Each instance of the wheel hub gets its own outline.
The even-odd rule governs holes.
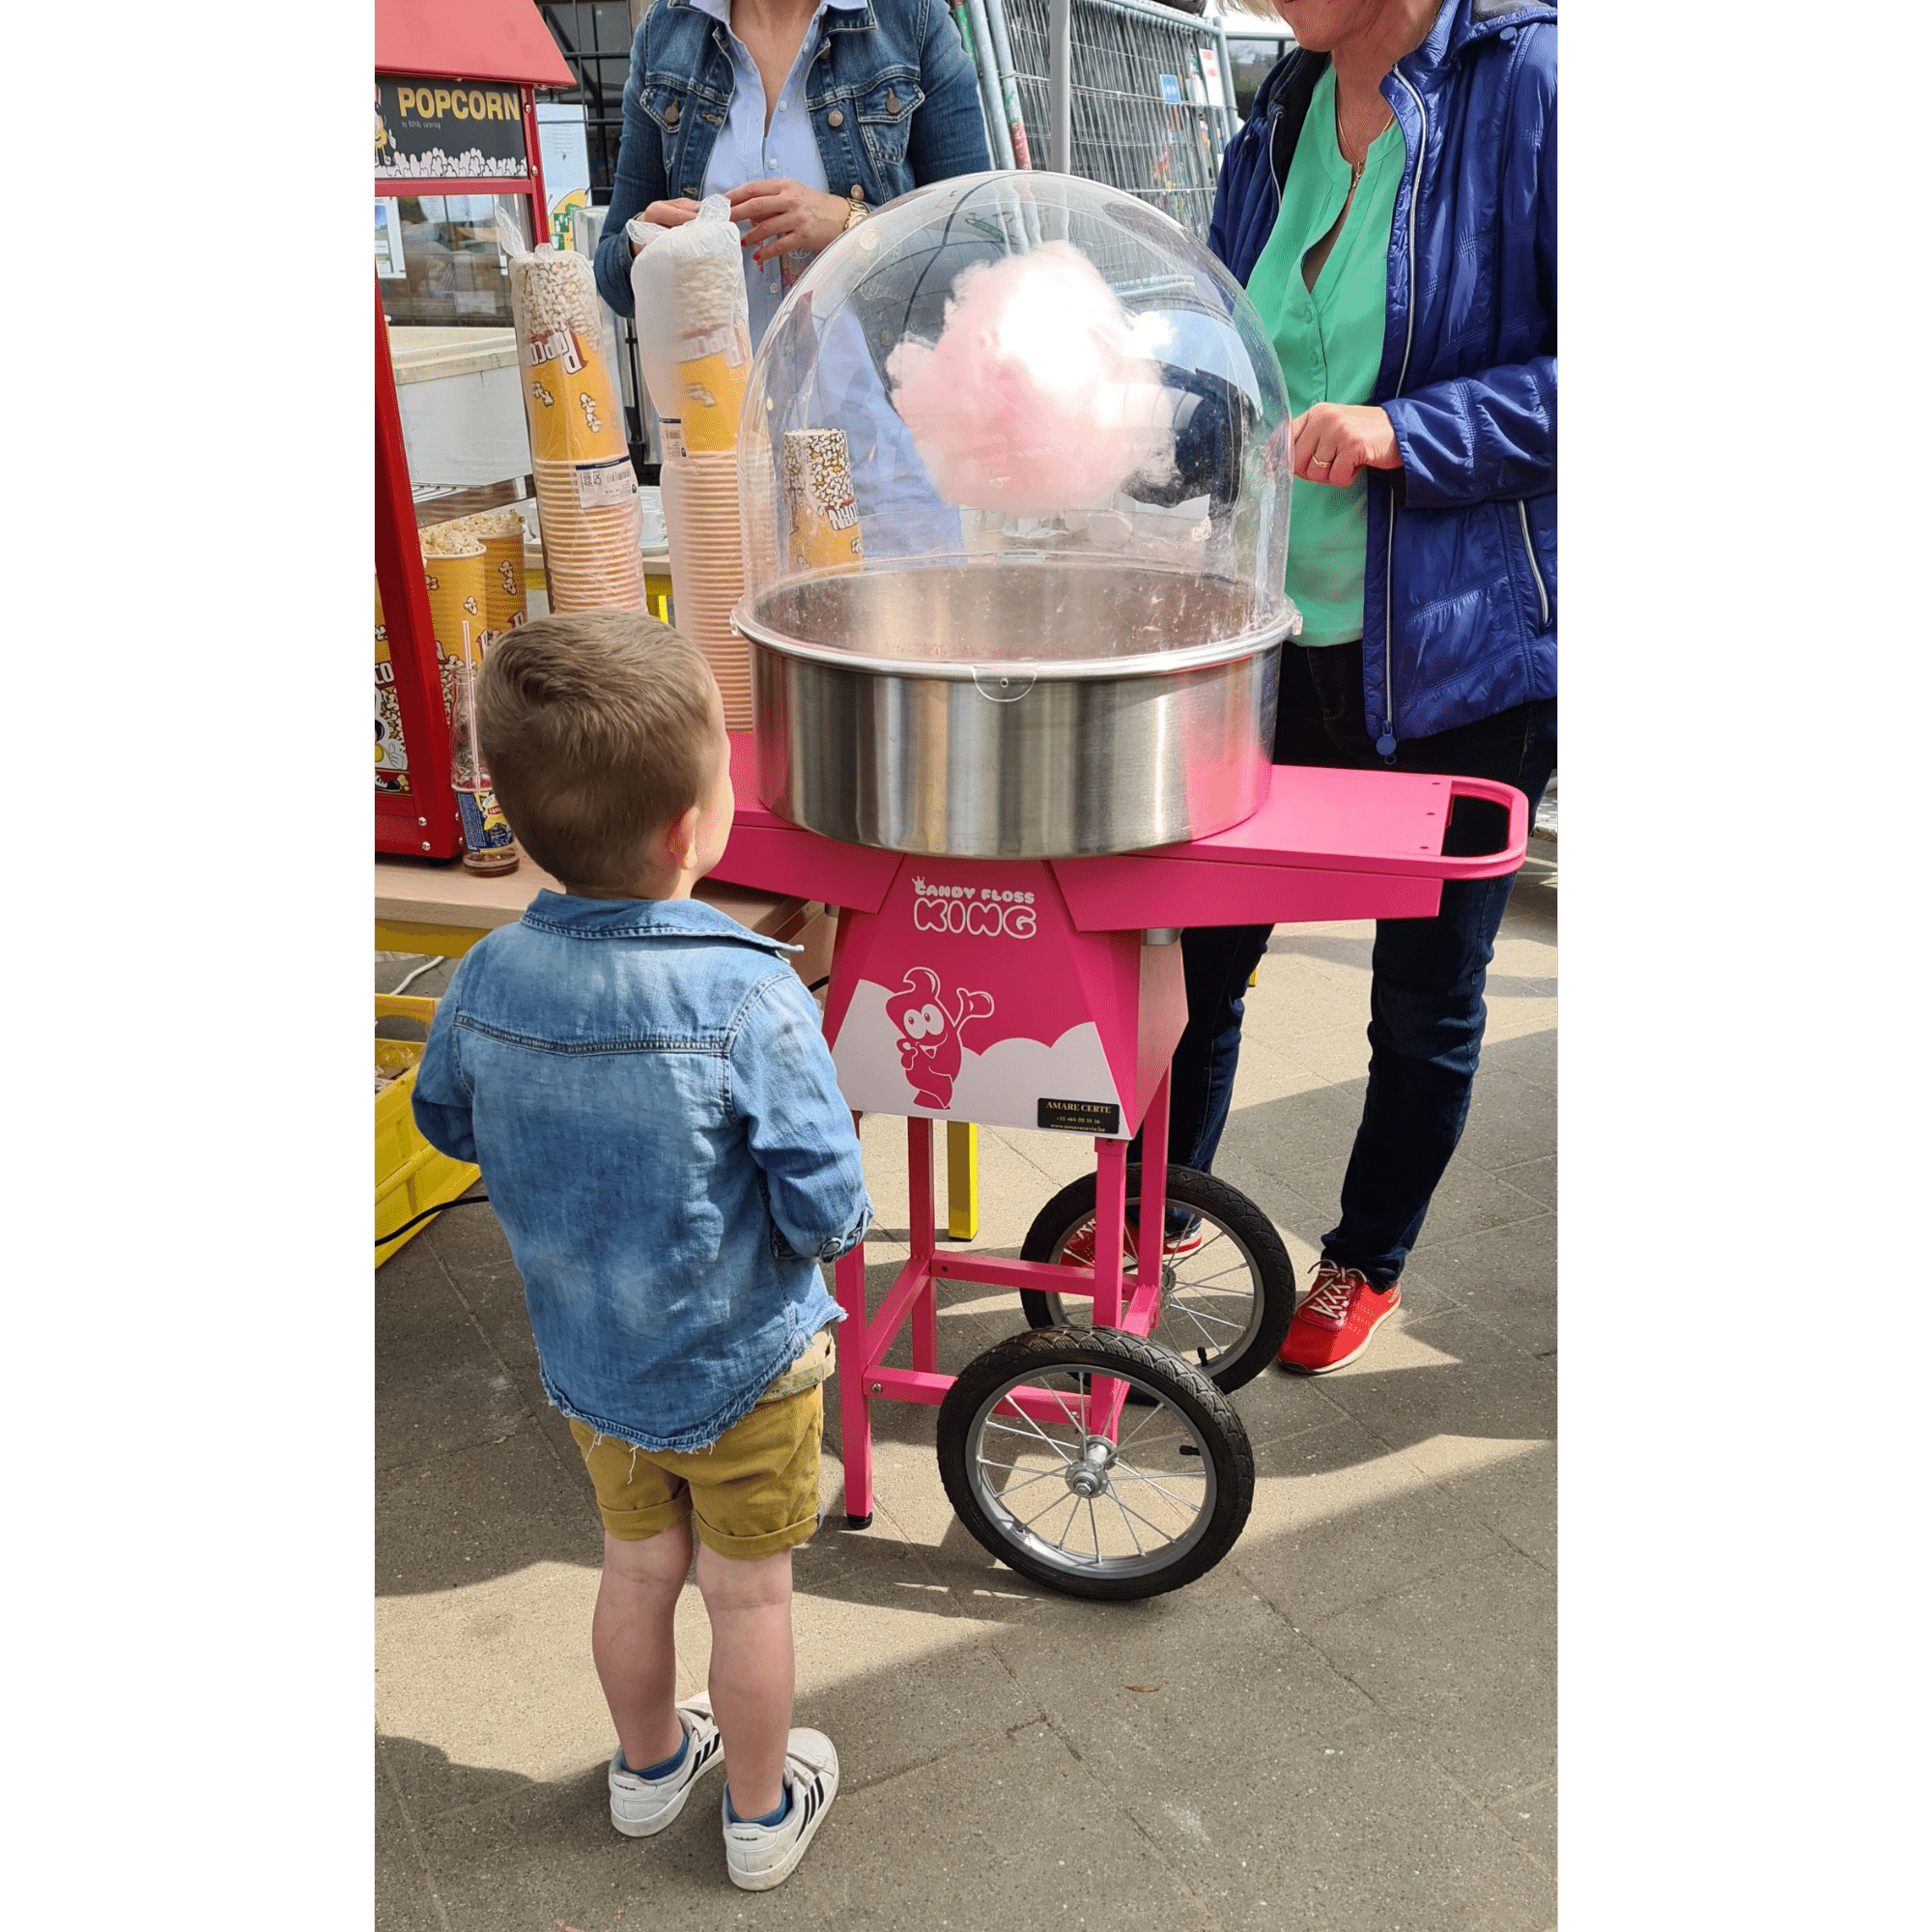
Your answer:
[[[1067,1488],[1076,1495],[1090,1499],[1107,1493],[1110,1489],[1108,1468],[1118,1452],[1115,1445],[1102,1436],[1087,1438],[1081,1459],[1068,1463],[1064,1478]]]

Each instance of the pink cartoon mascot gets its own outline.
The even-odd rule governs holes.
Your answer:
[[[897,1045],[903,1069],[916,1091],[916,1105],[943,1112],[951,1107],[953,1083],[961,1067],[963,1027],[971,1020],[991,1016],[995,1003],[988,993],[959,991],[950,1011],[941,995],[939,977],[928,968],[917,967],[908,970],[900,993],[888,997],[885,1009],[899,1033]]]

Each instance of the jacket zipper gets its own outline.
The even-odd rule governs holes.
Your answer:
[[[1275,148],[1280,123],[1280,110],[1278,104],[1270,108],[1268,134],[1268,151],[1269,170],[1277,197],[1277,208],[1278,213],[1285,185],[1285,175],[1276,171],[1276,160]]]
[[[1421,133],[1409,210],[1407,242],[1408,269],[1407,314],[1404,356],[1392,396],[1401,395],[1412,350],[1415,304],[1415,260],[1416,210],[1419,199],[1421,171],[1426,156],[1428,132],[1426,108],[1419,94],[1397,67],[1391,71],[1412,99],[1420,118]],[[1376,741],[1378,753],[1384,758],[1392,757],[1396,744],[1393,709],[1392,656],[1392,581],[1394,529],[1397,512],[1392,492],[1389,504],[1384,600],[1384,728]]]
[[[1519,510],[1523,543],[1539,596],[1542,628],[1547,629],[1549,622],[1549,607],[1546,586],[1533,549],[1524,499],[1519,498]]]

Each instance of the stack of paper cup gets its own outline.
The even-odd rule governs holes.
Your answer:
[[[560,612],[600,608],[644,610],[640,521],[635,473],[628,455],[603,463],[533,463],[550,608]]]
[[[744,590],[736,457],[729,451],[673,451],[667,454],[661,480],[678,630],[701,649],[719,683],[727,730],[746,730],[752,726],[751,672],[747,642],[732,631],[728,615]]]
[[[684,448],[694,455],[732,450],[736,446],[752,357],[743,249],[726,196],[706,197],[696,219],[669,231],[633,220],[628,231],[636,247],[631,273],[641,360],[652,403],[664,423],[680,425]]]
[[[603,352],[604,336],[593,271],[588,258],[543,244],[530,255],[512,258],[511,294],[552,611],[564,611],[597,608],[644,609],[638,488],[626,447],[619,392]]]

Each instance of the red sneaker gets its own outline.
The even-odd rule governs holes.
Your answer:
[[[1316,1269],[1313,1291],[1293,1317],[1279,1352],[1282,1367],[1303,1375],[1325,1374],[1354,1361],[1365,1351],[1376,1330],[1401,1302],[1399,1284],[1378,1293],[1360,1272],[1324,1260]]]
[[[1057,1261],[1065,1265],[1094,1266],[1096,1246],[1094,1222],[1088,1221],[1066,1239]],[[1163,1245],[1163,1260],[1169,1264],[1187,1258],[1200,1250],[1208,1237],[1203,1225],[1198,1222],[1183,1235],[1166,1236]],[[1137,1259],[1137,1238],[1131,1214],[1124,1235],[1123,1248],[1125,1261],[1130,1266]]]

